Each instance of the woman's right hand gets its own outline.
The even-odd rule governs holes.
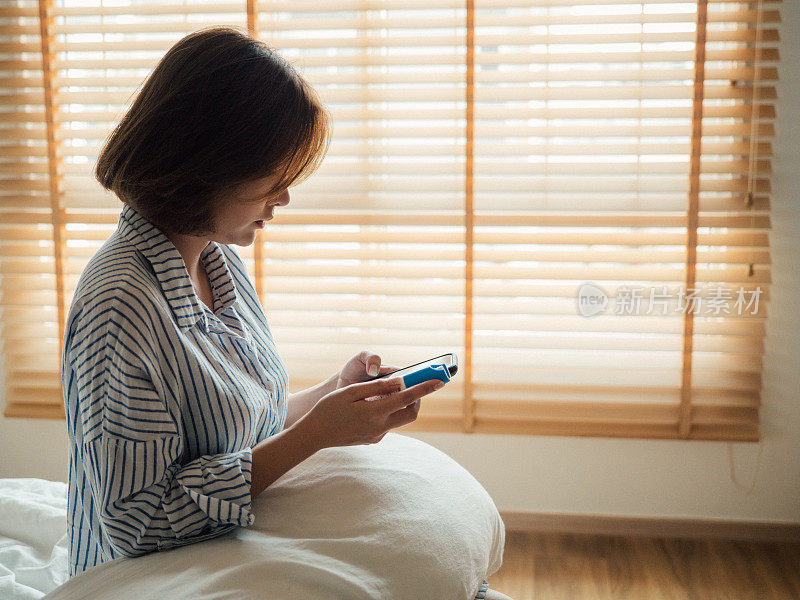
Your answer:
[[[400,378],[380,379],[352,384],[334,391],[324,396],[301,418],[294,425],[312,439],[318,449],[328,447],[378,443],[390,429],[402,426],[415,420],[419,410],[420,398],[442,387],[444,383],[438,380],[425,381],[400,392]]]

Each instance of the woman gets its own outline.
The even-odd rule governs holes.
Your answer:
[[[64,337],[63,384],[70,444],[68,515],[70,539],[70,576],[119,556],[134,556],[208,539],[253,522],[250,502],[279,477],[323,447],[376,443],[391,429],[415,420],[420,398],[441,386],[441,382],[425,382],[400,392],[397,380],[367,380],[392,369],[367,350],[351,358],[342,369],[317,386],[289,395],[287,374],[243,263],[230,244],[249,246],[277,207],[289,204],[288,188],[310,174],[324,157],[330,138],[328,116],[310,86],[277,53],[234,27],[201,29],[176,43],[159,63],[98,157],[96,179],[124,202],[118,228],[91,260],[81,276],[71,305]]]

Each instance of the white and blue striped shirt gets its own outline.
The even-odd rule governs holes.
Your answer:
[[[166,236],[127,204],[120,215],[118,228],[89,262],[78,283],[65,328],[62,379],[70,447],[68,482],[68,516],[70,577],[113,558],[138,555],[208,539],[253,523],[250,494],[252,445],[282,430],[286,419],[288,380],[285,366],[277,352],[270,329],[241,259],[231,247],[211,242],[201,254],[201,263],[208,274],[214,299],[213,313],[200,302],[179,252]]]

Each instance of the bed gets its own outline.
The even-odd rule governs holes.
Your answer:
[[[378,444],[325,448],[272,483],[253,503],[255,524],[211,540],[133,558],[123,558],[107,562],[67,581],[66,484],[38,479],[0,479],[0,598],[14,600],[42,599],[63,600],[112,597],[116,600],[155,598],[187,599],[252,598],[327,600],[419,599],[472,600],[482,580],[491,576],[501,565],[506,530],[494,502],[478,481],[449,456],[420,440],[390,431]]]

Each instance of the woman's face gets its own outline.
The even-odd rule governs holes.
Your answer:
[[[267,221],[273,219],[275,206],[286,206],[290,200],[288,189],[277,196],[268,196],[269,191],[275,183],[276,176],[270,176],[239,187],[232,195],[230,199],[219,207],[215,219],[215,232],[211,238],[215,241],[221,243],[248,246],[254,242],[257,231],[264,228]]]

